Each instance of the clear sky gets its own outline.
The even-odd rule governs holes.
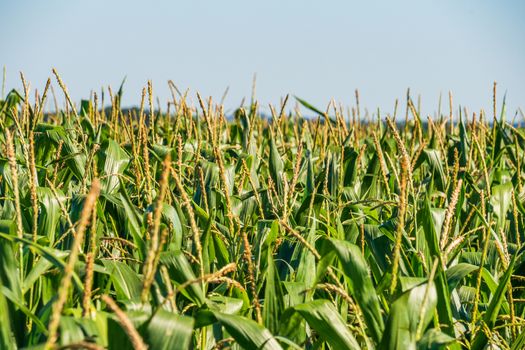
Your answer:
[[[172,79],[180,89],[210,95],[219,100],[227,86],[230,90],[224,104],[229,109],[236,107],[244,96],[250,98],[253,73],[257,73],[257,96],[261,104],[276,103],[288,93],[297,95],[322,108],[333,98],[347,106],[354,104],[354,88],[360,89],[361,105],[373,110],[379,107],[385,113],[391,112],[396,98],[404,99],[406,88],[410,87],[414,98],[421,94],[424,114],[436,111],[439,94],[453,90],[455,102],[468,106],[471,110],[490,109],[492,81],[497,81],[501,95],[507,90],[508,112],[512,115],[517,107],[525,107],[525,1],[452,0],[347,1],[269,0],[262,1],[196,0],[190,1],[78,0],[15,1],[0,0],[0,66],[7,66],[7,88],[20,87],[18,71],[23,71],[33,87],[42,88],[53,67],[57,68],[76,101],[88,97],[91,90],[111,85],[115,90],[126,75],[123,105],[139,104],[141,87],[152,78],[156,93],[164,104],[169,96],[166,80]]]

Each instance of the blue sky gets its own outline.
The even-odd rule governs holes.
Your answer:
[[[228,86],[230,90],[224,104],[230,110],[238,105],[243,97],[250,97],[252,76],[257,73],[257,96],[262,106],[276,104],[288,93],[297,95],[322,108],[333,98],[347,106],[354,104],[354,88],[360,89],[361,103],[372,111],[379,107],[384,113],[391,113],[396,98],[403,99],[408,86],[415,98],[421,93],[424,114],[436,111],[439,94],[453,90],[455,102],[467,106],[473,111],[482,108],[490,110],[492,81],[497,81],[501,95],[507,90],[509,114],[513,114],[517,107],[525,107],[525,1],[456,0],[344,1],[272,0],[260,1],[156,1],[106,0],[76,1],[53,0],[39,1],[0,1],[0,66],[7,66],[7,87],[20,87],[18,71],[23,71],[33,87],[42,89],[53,67],[57,68],[76,101],[89,96],[89,91],[110,85],[116,89],[123,77],[127,76],[123,104],[136,105],[140,100],[140,91],[148,79],[152,79],[156,93],[164,105],[169,96],[166,80],[172,79],[180,89],[212,96],[218,101]]]

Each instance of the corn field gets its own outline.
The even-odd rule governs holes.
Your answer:
[[[430,119],[422,115],[410,97],[390,115],[361,116],[358,93],[351,112],[332,102],[323,111],[300,99],[285,98],[264,116],[255,98],[227,116],[219,102],[181,92],[169,81],[172,98],[163,108],[157,104],[151,82],[142,90],[139,109],[121,109],[122,88],[106,94],[112,108],[103,108],[104,95],[96,93],[76,104],[57,72],[53,71],[66,105],[59,109],[50,80],[41,92],[32,90],[22,74],[23,91],[11,90],[0,103],[0,349],[382,349],[525,349],[525,280],[522,248],[525,208],[524,175],[525,131],[506,118],[505,103],[494,91],[493,110],[472,112],[454,105],[450,94],[449,109]],[[56,111],[45,110],[54,98]]]

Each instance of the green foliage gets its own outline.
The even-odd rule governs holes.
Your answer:
[[[396,130],[377,117],[349,121],[338,107],[322,110],[297,97],[298,104],[316,117],[309,120],[281,105],[270,120],[260,115],[255,103],[235,111],[229,120],[219,107],[202,102],[200,110],[178,93],[170,103],[170,114],[157,111],[121,110],[122,89],[112,99],[112,109],[96,110],[95,100],[82,100],[80,107],[44,114],[43,102],[25,104],[25,97],[13,90],[0,105],[0,191],[0,349],[43,348],[52,334],[51,319],[59,317],[56,348],[131,348],[138,338],[151,349],[396,349],[523,348],[525,307],[524,258],[522,250],[525,211],[523,177],[525,131],[505,122],[504,115],[494,124],[462,118],[453,128],[443,115],[424,125],[419,115]],[[96,177],[102,188],[89,217],[75,265],[68,266],[89,190]],[[68,274],[72,281],[61,310],[55,311]],[[400,251],[398,269],[393,268],[395,245]],[[401,169],[405,151],[410,161],[410,169]],[[403,170],[411,176],[403,184]],[[119,311],[105,297],[114,299]]]

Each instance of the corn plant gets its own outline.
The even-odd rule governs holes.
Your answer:
[[[522,247],[525,208],[522,170],[524,161],[525,133],[516,123],[507,121],[504,100],[500,108],[494,87],[493,111],[472,113],[454,107],[450,98],[450,112],[424,120],[408,95],[404,121],[397,121],[397,107],[392,116],[361,115],[358,99],[350,112],[331,102],[324,111],[296,97],[297,108],[290,108],[291,97],[270,108],[271,115],[263,116],[256,99],[227,116],[222,106],[202,97],[182,94],[170,80],[172,98],[163,109],[156,104],[152,82],[142,90],[139,109],[121,108],[122,88],[109,94],[110,108],[104,108],[104,91],[76,104],[57,72],[53,72],[66,104],[49,112],[45,107],[54,93],[50,79],[42,91],[32,91],[22,74],[23,91],[11,90],[0,102],[0,349],[8,349],[375,349],[524,349],[525,283]]]

